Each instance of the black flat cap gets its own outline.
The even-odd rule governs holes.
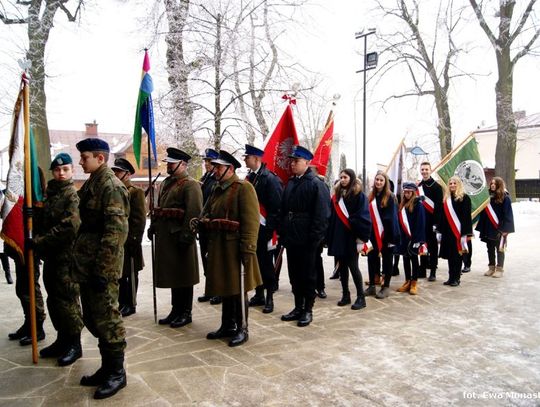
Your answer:
[[[135,170],[131,163],[126,159],[124,158],[118,158],[114,161],[114,165],[110,169],[128,172],[132,175],[135,173]]]

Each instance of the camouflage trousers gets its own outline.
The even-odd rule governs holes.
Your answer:
[[[28,271],[25,265],[18,260],[15,260],[16,281],[15,288],[16,294],[20,301],[24,312],[25,320],[30,321],[30,301],[29,278]],[[39,282],[40,272],[39,265],[39,261],[34,261],[34,291],[35,297],[36,319],[38,323],[44,321],[46,317],[44,303]]]
[[[123,356],[126,345],[125,336],[125,330],[119,310],[118,298],[119,294],[119,287],[117,280],[109,281],[104,292],[96,292],[94,288],[86,281],[80,283],[80,294],[83,316],[83,322],[88,329],[98,340],[98,344],[102,357],[118,357]]]
[[[71,336],[80,334],[83,324],[81,310],[79,300],[79,286],[70,278],[69,266],[53,260],[45,260],[43,271],[43,279],[47,294],[47,306],[50,318],[53,325],[57,332]]]

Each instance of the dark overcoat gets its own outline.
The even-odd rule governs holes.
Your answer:
[[[239,226],[238,230],[208,230],[207,235],[209,240],[208,253],[208,264],[205,293],[210,296],[230,296],[240,294],[241,263],[245,271],[244,291],[247,292],[262,284],[262,280],[256,255],[257,241],[259,226],[259,209],[256,191],[250,183],[239,179],[235,173],[230,178],[216,185],[205,212],[204,218],[210,220],[223,219],[238,222]]]
[[[411,254],[409,250],[412,244],[419,243],[421,244],[426,242],[426,211],[422,203],[422,199],[413,196],[414,203],[412,212],[405,208],[405,215],[407,219],[411,235],[410,236],[405,232],[404,225],[400,223],[400,244],[397,252],[402,255],[410,256]]]
[[[385,207],[382,207],[382,200],[381,198],[382,194],[377,194],[375,197],[377,207],[380,215],[384,230],[382,242],[383,248],[377,248],[377,240],[375,236],[375,231],[372,223],[370,238],[371,243],[380,251],[386,247],[391,244],[397,247],[400,244],[399,223],[397,215],[397,205],[395,197],[393,194],[390,196]]]
[[[478,223],[475,229],[480,232],[480,239],[485,242],[488,240],[498,240],[502,232],[503,233],[512,233],[515,231],[511,201],[508,195],[506,193],[502,203],[497,203],[492,195],[490,202],[496,214],[499,221],[499,225],[498,229],[495,228],[487,216],[487,208],[483,210],[480,214]]]
[[[158,205],[155,209],[156,216],[152,219],[152,228],[155,234],[155,264],[156,286],[160,288],[175,288],[192,286],[199,283],[199,276],[198,259],[195,235],[191,230],[189,224],[191,219],[198,217],[202,209],[202,193],[198,182],[185,172],[180,175],[167,177],[161,185],[158,201]],[[168,215],[158,215],[162,209],[163,213],[168,209],[172,209]],[[170,216],[175,213],[179,216]]]
[[[426,210],[425,216],[426,220],[425,225],[428,233],[433,231],[433,226],[438,226],[441,220],[441,216],[443,216],[443,209],[442,205],[443,199],[443,190],[441,185],[431,177],[426,181],[422,180],[418,185],[422,187],[426,196],[432,200],[434,204],[434,209],[433,213]]]
[[[144,262],[141,243],[146,224],[146,208],[144,192],[141,188],[132,185],[130,181],[126,181],[125,184],[129,192],[130,210],[128,221],[129,226],[127,239],[124,248],[124,253],[123,276],[127,276],[131,275],[131,258],[133,262],[134,271],[141,271],[144,267]]]
[[[452,205],[461,224],[460,236],[472,236],[471,200],[466,193],[461,201],[456,200],[452,193]],[[447,215],[443,213],[440,224],[441,241],[439,253],[439,257],[447,259],[453,254],[457,253],[457,242],[453,232],[452,231]]]

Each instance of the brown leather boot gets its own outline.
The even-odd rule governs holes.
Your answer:
[[[412,295],[417,295],[417,282],[416,280],[412,280],[410,283],[410,287],[409,294]]]
[[[503,267],[497,266],[495,267],[495,271],[492,276],[494,278],[499,278],[503,277],[503,273],[504,271]]]
[[[410,290],[411,286],[411,280],[406,280],[402,286],[395,291],[400,292],[408,292]]]
[[[495,265],[490,265],[489,264],[488,269],[484,274],[484,276],[493,276],[493,275],[495,272]]]

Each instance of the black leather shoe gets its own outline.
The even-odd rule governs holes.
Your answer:
[[[211,297],[206,295],[202,295],[204,296],[199,296],[197,299],[198,302],[206,302],[210,301]]]
[[[471,271],[471,268],[469,267],[465,267],[462,269],[462,273],[467,273]]]
[[[159,319],[158,324],[163,325],[167,325],[171,324],[171,322],[179,316],[176,310],[172,310],[167,317],[163,318],[164,319]]]
[[[56,339],[52,344],[44,348],[39,351],[41,357],[44,358],[48,358],[53,357],[57,358],[59,357],[65,352],[66,348],[66,344],[62,341],[60,339]]]
[[[26,324],[23,324],[22,326],[17,329],[17,331],[8,334],[9,341],[10,340],[18,340],[26,336],[30,335],[29,329],[28,328]]]
[[[210,299],[210,304],[213,305],[217,305],[222,303],[222,297],[220,296],[215,296]]]
[[[20,346],[24,346],[31,345],[32,343],[32,339],[31,335],[30,335],[22,337],[19,341]],[[37,341],[39,341],[44,340],[46,336],[44,331],[42,330],[37,332]]]
[[[249,337],[247,329],[241,329],[237,331],[237,332],[229,342],[228,346],[231,347],[235,347],[240,345],[248,341]]]
[[[96,390],[94,394],[94,399],[104,399],[112,396],[127,385],[127,380],[125,371],[123,368],[119,370],[115,370],[111,372],[105,377],[103,382]]]
[[[428,281],[432,282],[435,281],[436,281],[436,272],[435,270],[431,270],[430,273],[429,278],[428,276]]]
[[[231,337],[235,336],[237,332],[236,327],[230,327],[230,328],[221,326],[217,331],[214,331],[207,334],[206,338],[210,340],[218,339],[227,337]]]
[[[136,307],[126,306],[121,311],[121,313],[122,317],[126,317],[136,313]]]
[[[80,381],[80,385],[85,386],[91,386],[93,387],[101,385],[104,382],[105,378],[105,372],[102,366],[93,374],[91,375],[86,375],[82,377]]]
[[[316,290],[316,294],[319,298],[323,299],[327,298],[327,294],[326,294],[324,289],[320,289],[322,290]]]
[[[375,296],[376,294],[376,289],[374,285],[370,285],[365,291],[365,296]]]
[[[249,306],[261,306],[265,305],[265,300],[264,296],[260,297],[256,296],[253,296],[249,301]]]
[[[448,280],[444,282],[443,285],[451,285],[452,283],[452,281],[450,280]]]
[[[273,297],[273,293],[269,290],[267,290],[267,294],[265,304],[262,310],[263,313],[269,313],[273,312],[274,308]]]
[[[352,310],[358,310],[362,309],[366,307],[366,302],[365,297],[357,297],[356,301],[355,302],[351,307]]]
[[[182,314],[176,318],[170,323],[170,327],[173,328],[178,328],[186,325],[192,322],[192,318],[191,314]]]
[[[308,326],[312,321],[313,319],[313,315],[311,311],[304,311],[302,315],[298,321],[297,326],[302,327]]]
[[[299,320],[302,315],[303,311],[303,310],[295,308],[287,314],[281,316],[281,320],[284,321],[290,321]]]
[[[458,281],[452,281],[449,285],[449,286],[454,287],[456,287],[460,285],[460,282]]]
[[[58,366],[67,366],[72,364],[78,359],[82,357],[82,348],[80,343],[72,343],[67,349],[57,360]]]
[[[344,306],[350,304],[351,304],[351,299],[350,294],[343,294],[341,300],[336,304],[339,306]]]

